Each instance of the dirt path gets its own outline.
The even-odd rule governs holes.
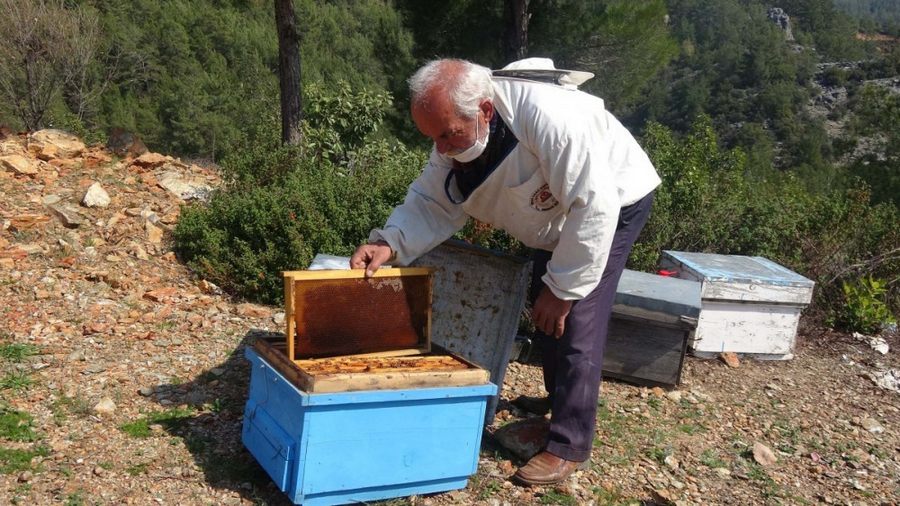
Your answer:
[[[20,138],[0,142],[0,157],[18,153],[32,162],[33,173],[0,168],[0,439],[0,504],[288,504],[240,443],[241,415],[248,384],[248,369],[242,354],[250,329],[281,330],[283,315],[278,308],[235,303],[192,275],[170,253],[165,232],[175,223],[183,196],[159,181],[216,182],[214,173],[164,157],[119,160],[98,149],[65,158],[26,150]],[[529,489],[514,486],[506,479],[520,463],[486,437],[478,472],[465,490],[425,497],[398,499],[388,504],[633,504],[641,501],[664,504],[759,504],[770,503],[897,504],[900,491],[900,394],[879,389],[868,376],[876,371],[900,367],[898,338],[890,337],[891,352],[883,356],[849,337],[806,328],[794,361],[765,363],[745,361],[735,370],[718,361],[687,359],[681,387],[671,393],[607,381],[604,386],[592,467],[557,488]],[[540,392],[540,370],[535,364],[510,364],[502,399]],[[79,206],[83,192],[98,181],[111,198],[106,208]],[[503,401],[492,429],[526,416]],[[763,467],[752,457],[755,442],[768,447],[778,461]],[[83,219],[76,225],[47,206],[67,204]]]

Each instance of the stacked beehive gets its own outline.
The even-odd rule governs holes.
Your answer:
[[[488,372],[444,350],[432,349],[430,338],[432,270],[424,268],[380,269],[373,278],[364,279],[362,271],[298,271],[285,273],[286,339],[276,341],[260,340],[245,352],[252,365],[250,394],[245,411],[243,442],[280,488],[296,504],[339,504],[465,488],[468,477],[476,471],[486,402],[497,390],[488,380]]]

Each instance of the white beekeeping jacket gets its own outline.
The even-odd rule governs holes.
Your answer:
[[[553,251],[543,281],[556,296],[565,300],[578,300],[589,294],[599,282],[605,267],[621,208],[636,202],[652,191],[661,182],[652,163],[633,137],[605,107],[601,99],[575,89],[578,83],[570,82],[563,86],[518,77],[494,75],[494,108],[519,142],[487,178],[463,203],[455,204],[446,196],[444,184],[454,161],[433,149],[421,175],[413,182],[403,204],[396,208],[383,228],[371,231],[370,240],[385,240],[397,254],[397,264],[406,264],[438,245],[462,227],[469,216],[503,229],[529,247]]]

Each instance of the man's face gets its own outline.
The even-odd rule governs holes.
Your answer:
[[[466,118],[457,114],[445,90],[433,89],[426,93],[425,100],[420,104],[414,105],[411,110],[413,120],[421,133],[432,139],[438,152],[442,154],[461,152],[472,146],[476,139],[476,122],[478,122],[478,135],[483,137],[488,129],[491,116],[493,112],[493,106],[489,100],[482,101],[480,112],[476,114],[475,118]]]

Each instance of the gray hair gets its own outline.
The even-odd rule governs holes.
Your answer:
[[[458,114],[466,118],[472,118],[477,114],[481,102],[485,99],[493,99],[493,89],[491,83],[491,71],[487,68],[461,59],[440,59],[428,62],[413,74],[408,81],[410,89],[412,103],[421,105],[424,101],[425,94],[436,86],[443,86],[449,94],[451,102],[454,106]]]

